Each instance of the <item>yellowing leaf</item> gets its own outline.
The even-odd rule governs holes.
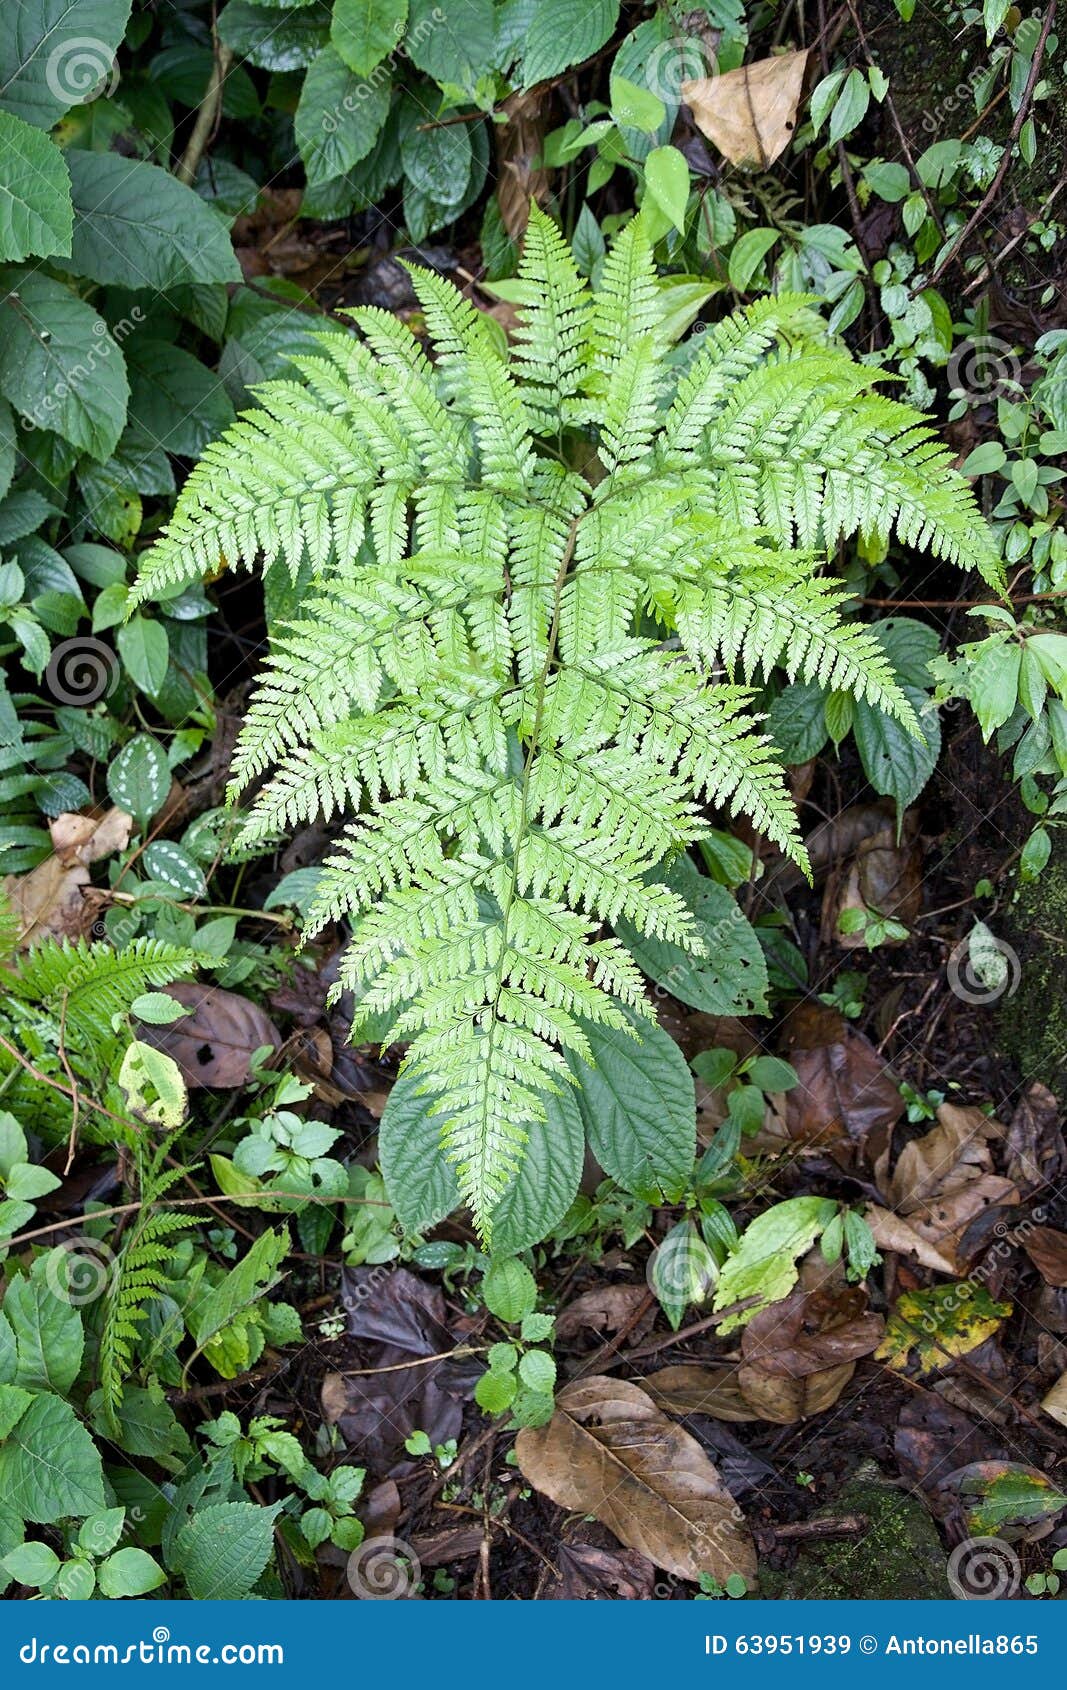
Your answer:
[[[944,1366],[952,1358],[965,1355],[985,1341],[1012,1312],[1012,1304],[995,1302],[984,1287],[968,1280],[920,1291],[903,1293],[889,1317],[884,1339],[875,1354],[897,1372],[907,1367],[911,1351],[915,1350],[921,1372],[928,1372]]]

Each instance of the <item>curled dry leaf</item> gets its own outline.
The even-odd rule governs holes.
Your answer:
[[[498,184],[497,197],[504,226],[512,241],[521,242],[526,229],[531,199],[543,206],[549,193],[549,175],[541,162],[547,102],[545,92],[533,89],[512,94],[500,108],[508,120],[495,127]]]
[[[49,832],[54,851],[27,874],[5,876],[1,889],[18,925],[17,949],[27,949],[47,938],[76,938],[89,932],[98,911],[85,895],[90,883],[89,865],[99,858],[125,849],[129,841],[133,818],[115,806],[99,816],[78,812],[63,812],[50,823]]]
[[[168,1026],[143,1026],[138,1035],[145,1042],[173,1057],[189,1088],[207,1087],[229,1089],[243,1086],[249,1079],[251,1055],[265,1045],[277,1049],[283,1044],[280,1033],[262,1009],[244,997],[219,987],[189,982],[167,986],[167,994],[193,1012]]]
[[[742,1394],[763,1419],[784,1425],[830,1408],[853,1376],[856,1361],[875,1351],[885,1331],[881,1317],[868,1311],[868,1296],[863,1286],[848,1286],[840,1264],[828,1265],[819,1251],[812,1251],[801,1266],[798,1288],[786,1298],[757,1313],[747,1325],[742,1338],[742,1361],[737,1373]]]
[[[667,1419],[639,1386],[597,1375],[568,1385],[558,1396],[556,1413],[545,1427],[519,1431],[515,1453],[526,1480],[561,1507],[595,1515],[626,1546],[678,1577],[694,1581],[705,1571],[722,1583],[735,1572],[752,1585],[756,1576],[756,1552],[742,1514],[725,1487],[718,1472],[695,1439]]]
[[[934,1128],[905,1146],[885,1187],[888,1201],[910,1224],[915,1233],[951,1262],[951,1273],[964,1271],[958,1248],[968,1227],[985,1211],[1019,1202],[1019,1192],[1010,1180],[994,1173],[989,1141],[1003,1136],[1003,1129],[977,1109],[942,1104]]]
[[[693,79],[682,83],[681,92],[700,131],[711,141],[729,162],[755,169],[765,169],[784,153],[795,131],[797,112],[802,92],[809,49],[779,55],[745,65],[718,77]]]

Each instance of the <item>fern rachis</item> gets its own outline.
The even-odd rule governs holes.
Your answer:
[[[864,698],[910,725],[911,711],[875,638],[840,617],[843,590],[819,572],[840,537],[900,538],[996,581],[997,558],[968,488],[918,415],[880,395],[843,349],[827,344],[808,302],[792,295],[756,303],[713,328],[680,381],[663,354],[653,259],[638,219],[620,235],[591,296],[554,225],[533,208],[520,276],[524,323],[508,355],[483,317],[441,277],[413,272],[436,361],[386,313],[353,311],[363,338],[323,336],[323,357],[294,360],[308,384],[267,383],[260,410],[231,428],[188,479],[171,526],[145,560],[140,598],[217,565],[219,552],[244,564],[280,559],[312,581],[301,617],[279,632],[238,746],[234,789],[268,772],[245,824],[249,841],[341,807],[356,813],[320,882],[316,920],[351,918],[355,930],[343,973],[366,1015],[385,1013],[440,1116],[444,1141],[483,1236],[531,1133],[544,1131],[547,1096],[572,1082],[564,1052],[586,1054],[591,1024],[632,1032],[631,1015],[650,1016],[640,972],[610,928],[622,915],[644,933],[700,948],[687,905],[650,871],[701,837],[703,804],[741,809],[786,852],[805,860],[771,743],[759,731],[745,682],[773,667]]]

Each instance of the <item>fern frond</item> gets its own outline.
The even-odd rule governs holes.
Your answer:
[[[118,950],[105,943],[90,943],[85,940],[45,941],[33,950],[7,984],[13,996],[39,1004],[57,1016],[62,1012],[69,1035],[88,1044],[109,1040],[113,1016],[127,1013],[135,998],[150,989],[156,989],[193,973],[201,958],[194,951],[142,936]]]
[[[517,283],[520,323],[513,346],[443,277],[412,271],[431,346],[380,310],[353,312],[359,336],[333,333],[295,365],[304,382],[267,383],[253,411],[207,452],[143,568],[139,596],[230,560],[310,564],[317,579],[295,622],[277,630],[239,741],[232,791],[263,779],[244,827],[246,843],[339,813],[352,817],[321,874],[311,925],[350,919],[353,933],[340,974],[366,1020],[384,1015],[439,1117],[443,1142],[483,1238],[531,1133],[544,1133],[547,1103],[573,1081],[565,1054],[591,1055],[590,1026],[633,1032],[633,1013],[650,1014],[640,973],[613,928],[652,935],[700,954],[694,917],[655,869],[702,837],[707,806],[744,813],[759,831],[806,867],[793,806],[745,685],[773,668],[864,699],[914,728],[910,706],[875,638],[846,617],[847,591],[822,572],[831,552],[853,535],[914,545],[996,580],[995,553],[970,491],[918,414],[875,392],[876,375],[830,341],[808,299],[795,294],[757,302],[710,328],[674,395],[653,251],[640,217],[617,236],[592,295],[553,223],[533,208]],[[116,1323],[121,1356],[137,1320],[128,1311]],[[141,1286],[162,1264],[148,1257],[129,1282]]]

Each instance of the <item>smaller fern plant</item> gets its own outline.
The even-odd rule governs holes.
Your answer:
[[[161,1206],[168,1191],[184,1176],[185,1168],[165,1166],[175,1135],[169,1135],[149,1149],[141,1140],[138,1158],[140,1208],[126,1238],[114,1259],[103,1309],[98,1364],[103,1412],[112,1430],[116,1430],[126,1381],[133,1369],[136,1347],[152,1304],[162,1296],[169,1279],[168,1269],[181,1233],[197,1224],[197,1216]]]
[[[231,793],[262,780],[245,826],[245,841],[266,840],[319,814],[353,817],[321,880],[313,923],[350,919],[354,930],[342,974],[367,1024],[383,1017],[390,1037],[408,1041],[407,1072],[433,1102],[445,1150],[483,1238],[532,1138],[544,1166],[551,1099],[574,1083],[568,1059],[592,1059],[592,1029],[627,1035],[654,1013],[618,927],[701,951],[691,910],[655,869],[700,838],[709,806],[739,811],[798,862],[807,865],[772,743],[760,732],[749,683],[774,668],[862,698],[914,728],[910,707],[873,635],[842,618],[843,587],[821,571],[844,538],[896,539],[998,582],[997,555],[966,483],[921,415],[873,390],[877,377],[828,340],[809,299],[789,294],[756,302],[707,330],[687,367],[669,358],[653,255],[640,218],[622,230],[591,293],[554,224],[533,207],[519,277],[521,326],[510,350],[449,282],[418,268],[412,272],[434,357],[391,315],[369,307],[351,312],[361,335],[326,334],[319,356],[293,358],[300,380],[271,382],[190,475],[168,529],[144,559],[136,600],[237,562],[287,568],[304,589],[299,616],[278,631],[240,738]]]

